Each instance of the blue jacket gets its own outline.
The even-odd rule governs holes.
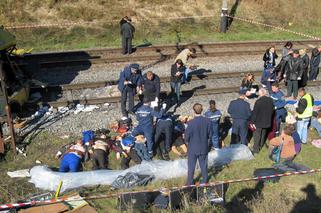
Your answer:
[[[210,119],[213,125],[214,124],[219,124],[221,116],[222,116],[222,114],[219,110],[215,110],[214,112],[209,109],[209,110],[204,113],[204,115],[205,117]]]
[[[151,128],[152,131],[153,125],[153,117],[160,118],[161,118],[164,113],[164,109],[163,108],[158,112],[154,111],[150,106],[146,105],[142,105],[142,106],[138,108],[135,114],[136,114],[136,118],[138,122],[138,126],[143,127],[143,128],[146,127]]]
[[[274,105],[275,109],[281,109],[285,107],[286,103],[286,101],[285,101],[283,92],[279,90],[278,92],[273,92],[271,95],[271,97],[273,100]]]
[[[228,113],[231,115],[232,119],[238,119],[245,120],[249,120],[251,116],[251,111],[250,104],[244,100],[240,98],[237,99],[230,102],[228,109]]]
[[[118,85],[118,88],[122,93],[123,89],[127,86],[123,83],[126,81],[131,81],[132,83],[132,85],[127,85],[135,88],[142,85],[142,77],[140,73],[133,74],[131,71],[131,67],[135,65],[136,64],[131,64],[127,66],[126,66],[122,72],[120,73]],[[136,90],[137,89],[133,90],[136,91]]]
[[[272,72],[269,71],[269,69],[264,69],[263,74],[262,72],[261,82],[262,84],[267,85],[268,79],[270,78],[272,80],[271,83],[275,81],[276,81],[276,76],[275,72],[270,73]]]
[[[207,154],[209,151],[209,140],[212,136],[212,133],[211,122],[209,119],[202,116],[198,116],[188,122],[188,125],[185,131],[185,140],[188,145],[188,151],[189,153],[200,154]]]

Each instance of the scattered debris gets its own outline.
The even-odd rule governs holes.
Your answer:
[[[18,170],[11,172],[7,172],[7,175],[11,177],[12,178],[16,178],[27,177],[31,177],[30,172],[29,174],[29,169],[24,169],[22,170]]]
[[[74,110],[74,114],[77,114],[81,112],[90,112],[94,110],[99,108],[98,106],[94,105],[90,105],[86,106],[81,104],[77,104],[76,107],[75,112]]]
[[[69,109],[68,107],[58,107],[58,112],[63,113],[67,112]]]

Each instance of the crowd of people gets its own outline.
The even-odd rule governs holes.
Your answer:
[[[196,67],[188,63],[188,59],[195,56],[195,49],[188,48],[179,53],[171,67],[170,74],[171,93],[165,99],[161,97],[160,78],[150,70],[143,75],[139,64],[130,64],[121,71],[118,85],[121,95],[121,109],[122,117],[111,132],[84,132],[82,139],[69,146],[63,151],[59,152],[57,156],[61,158],[60,172],[70,172],[80,171],[82,160],[92,159],[94,169],[109,169],[108,158],[110,152],[114,150],[117,159],[121,160],[121,169],[127,169],[132,161],[137,164],[143,161],[151,161],[155,155],[164,160],[170,160],[169,153],[171,151],[188,159],[188,174],[187,184],[194,184],[193,178],[196,162],[199,162],[204,183],[208,182],[207,167],[207,158],[210,150],[219,150],[223,145],[220,133],[222,113],[217,109],[215,100],[209,100],[208,110],[203,110],[202,104],[196,103],[193,107],[193,116],[177,116],[167,111],[173,104],[179,106],[181,102],[181,85],[188,80],[190,72]],[[317,78],[321,47],[313,49],[311,60],[307,55],[305,50],[292,50],[292,43],[288,42],[284,47],[280,64],[275,63],[278,56],[274,47],[270,47],[263,56],[264,68],[261,79],[261,85],[255,85],[254,75],[250,73],[242,80],[238,98],[230,102],[227,111],[232,121],[231,144],[243,144],[248,146],[250,137],[253,132],[254,144],[252,149],[253,155],[258,154],[268,139],[271,146],[283,147],[280,156],[282,161],[292,161],[296,155],[300,152],[301,144],[306,144],[308,139],[308,128],[310,124],[315,127],[321,137],[321,115],[313,107],[314,99],[312,95],[306,92],[305,87],[308,79],[313,81]],[[293,111],[286,109],[287,100],[298,100]],[[287,85],[287,97],[279,88],[283,80]],[[258,96],[252,111],[247,99]],[[136,116],[137,124],[133,126],[130,114]],[[138,104],[134,104],[136,93],[139,100]],[[307,72],[310,64],[310,73]]]

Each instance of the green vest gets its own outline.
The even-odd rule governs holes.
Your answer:
[[[298,114],[298,118],[300,118],[300,119],[312,117],[313,111],[313,107],[312,98],[310,94],[305,94],[302,98],[302,99],[306,99],[307,103],[307,107],[306,108],[302,114]]]

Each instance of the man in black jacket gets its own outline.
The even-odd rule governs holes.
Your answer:
[[[183,78],[184,73],[186,68],[185,67],[181,59],[177,59],[179,60],[176,60],[175,64],[172,65],[171,70],[171,83],[170,81],[171,89],[171,96],[173,99],[174,95],[175,93],[176,95],[177,105],[179,105],[181,90],[180,92],[181,85]]]
[[[143,75],[143,92],[144,98],[146,98],[150,101],[154,101],[154,100],[158,102],[160,91],[160,78],[155,74],[151,71],[149,71]]]
[[[321,59],[321,46],[318,48],[314,48],[312,51],[310,63],[310,69],[309,76],[309,80],[314,81],[316,80],[319,72],[319,66]]]
[[[290,97],[291,97],[293,93],[293,98],[296,99],[298,94],[298,81],[302,79],[301,78],[303,73],[303,65],[302,60],[299,56],[299,51],[297,50],[295,50],[290,58],[286,65],[286,72],[284,77],[287,81],[287,96]]]
[[[132,40],[134,36],[135,29],[133,25],[131,23],[131,19],[127,16],[123,18],[120,23],[121,27],[121,29],[120,33],[122,37],[122,53],[125,54],[131,54],[132,52]]]
[[[248,131],[248,124],[251,114],[250,104],[249,103],[245,101],[246,95],[247,90],[243,89],[241,89],[239,93],[240,95],[241,96],[237,99],[232,101],[231,102],[228,107],[228,112],[231,116],[233,120],[232,130],[231,143],[231,144],[235,144],[239,143],[240,140],[241,144],[247,145],[248,143],[247,137]]]
[[[271,126],[272,124],[272,120],[274,112],[274,108],[273,99],[269,97],[266,97],[267,93],[266,89],[262,88],[259,91],[259,97],[256,102],[255,101],[254,107],[252,112],[251,121],[254,125],[256,129],[254,133],[254,142],[253,153],[257,154],[263,146],[265,143],[267,136],[268,130]]]

